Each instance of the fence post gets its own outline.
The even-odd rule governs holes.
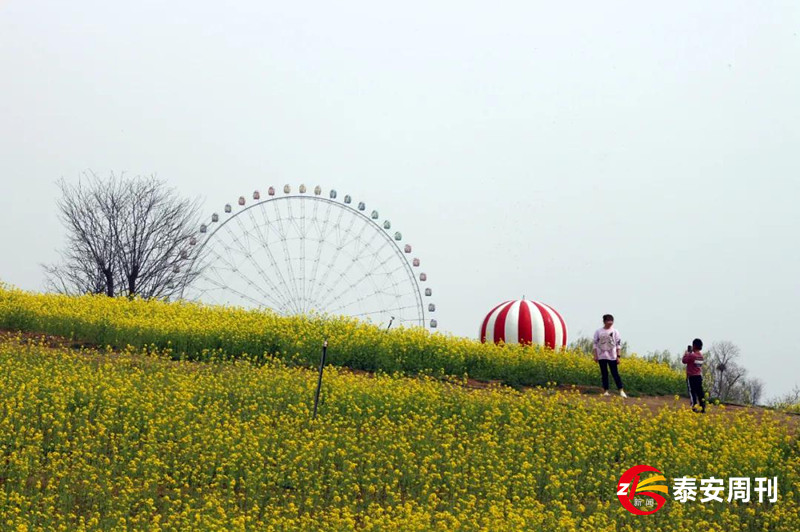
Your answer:
[[[326,359],[326,355],[328,343],[327,340],[324,340],[322,350],[322,354],[319,369],[318,382],[315,395],[314,405],[312,419],[315,419],[317,415],[318,406],[321,388],[324,367]]]

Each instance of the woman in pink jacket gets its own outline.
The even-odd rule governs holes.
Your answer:
[[[594,335],[594,360],[599,363],[604,392],[604,396],[609,396],[609,383],[608,372],[610,370],[621,397],[626,398],[627,396],[623,389],[623,384],[618,371],[618,365],[621,352],[621,340],[618,331],[613,328],[614,318],[611,314],[605,314],[603,318],[604,327],[597,330]]]

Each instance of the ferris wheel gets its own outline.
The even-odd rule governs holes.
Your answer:
[[[436,311],[426,273],[419,270],[422,261],[412,255],[413,249],[377,210],[368,210],[364,201],[355,203],[349,194],[340,199],[335,189],[324,195],[320,185],[309,191],[303,184],[295,190],[288,184],[280,189],[270,186],[263,195],[256,189],[250,203],[241,195],[235,205],[225,204],[222,214],[213,213],[209,222],[200,225],[199,235],[189,240],[190,247],[180,255],[193,271],[192,281],[182,289],[182,298],[214,304],[270,309],[284,315],[324,314],[349,316],[389,327],[393,324],[437,328],[437,320],[429,316]]]

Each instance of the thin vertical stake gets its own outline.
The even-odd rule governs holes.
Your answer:
[[[326,339],[323,343],[321,360],[319,368],[318,382],[316,390],[314,403],[313,414],[312,419],[315,419],[317,415],[318,406],[321,388],[324,367],[326,359],[326,355],[328,343]]]

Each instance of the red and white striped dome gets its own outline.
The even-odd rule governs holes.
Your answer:
[[[548,305],[539,302],[522,299],[503,302],[489,312],[483,321],[480,331],[481,342],[532,344],[546,346],[554,349],[567,346],[567,327],[561,315]]]

